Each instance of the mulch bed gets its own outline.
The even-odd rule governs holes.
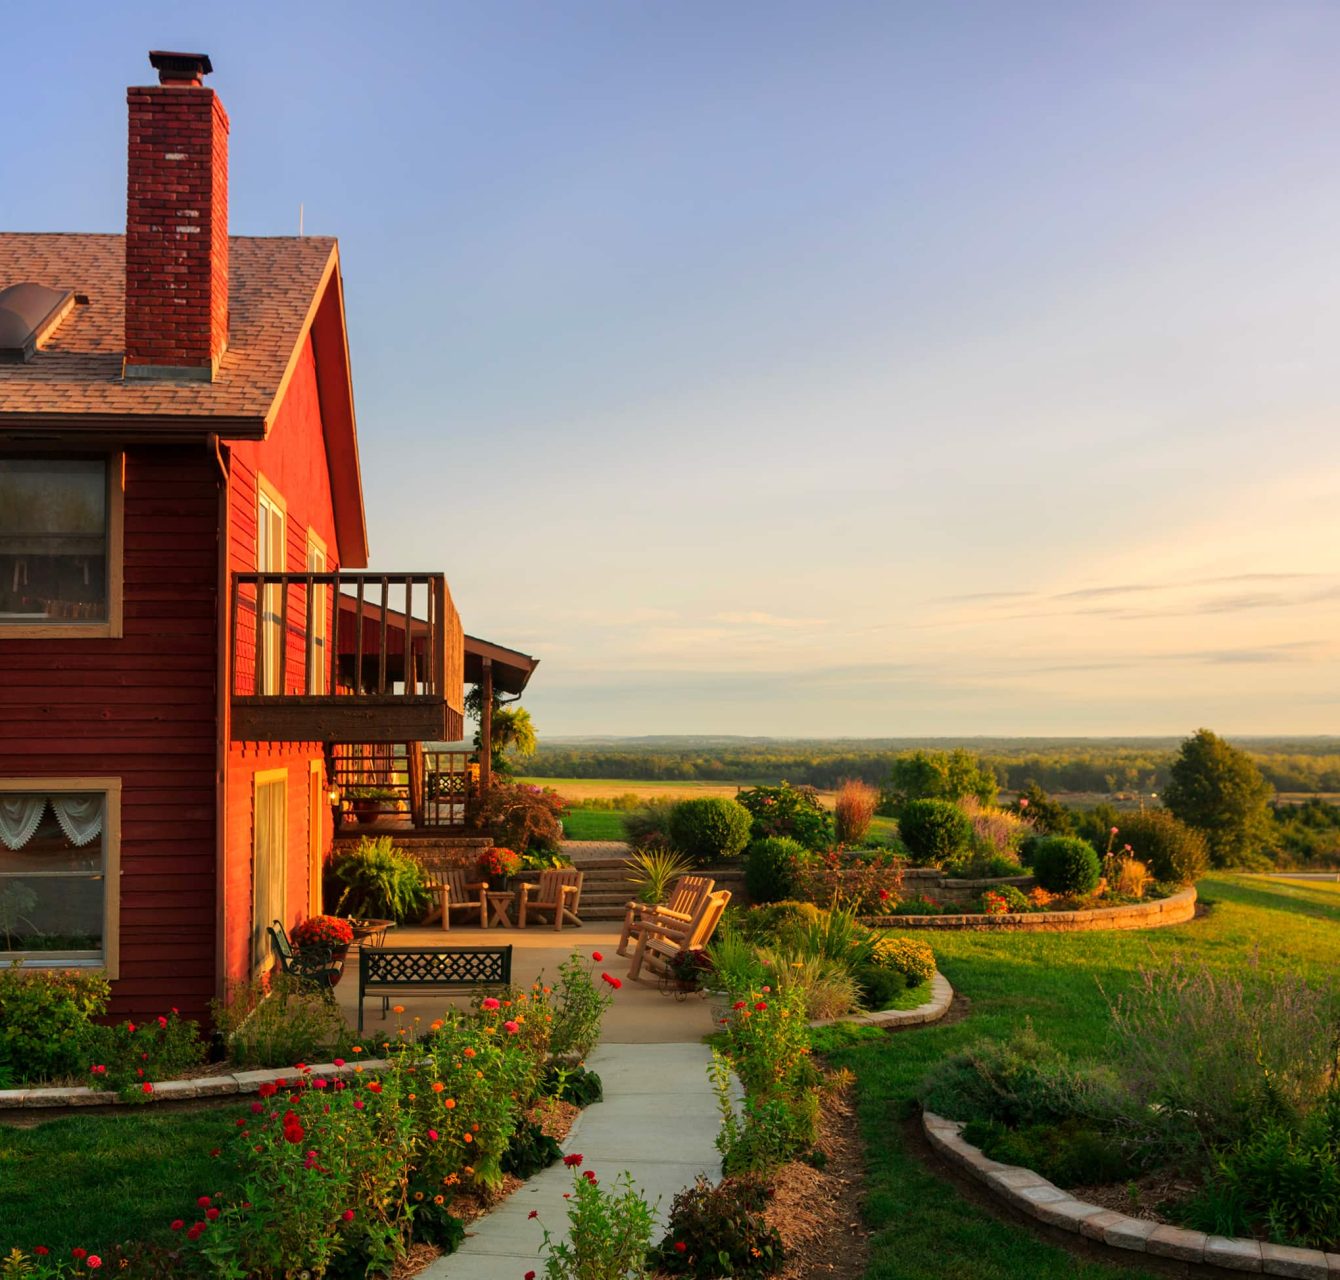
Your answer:
[[[775,1193],[765,1216],[781,1235],[787,1260],[779,1275],[782,1280],[802,1280],[817,1276],[854,1280],[864,1275],[868,1261],[870,1232],[859,1218],[859,1205],[864,1177],[864,1159],[850,1081],[835,1082],[823,1101],[817,1150],[827,1157],[822,1170],[798,1161],[782,1167],[774,1182]]]
[[[1154,1171],[1126,1182],[1101,1186],[1067,1188],[1076,1199],[1135,1218],[1166,1224],[1175,1222],[1166,1211],[1192,1197],[1200,1188],[1200,1183],[1169,1171]]]

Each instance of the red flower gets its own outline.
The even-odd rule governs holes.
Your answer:
[[[157,1019],[160,1027],[165,1029],[168,1025],[168,1021],[166,1017],[160,1015]]]
[[[90,1269],[99,1269],[102,1265],[102,1258],[98,1255],[89,1255],[87,1259],[87,1264]]]
[[[170,1225],[172,1231],[181,1231],[185,1225],[183,1219],[175,1219]]]
[[[430,1128],[427,1132],[427,1135],[430,1141],[434,1142],[438,1141],[439,1137],[438,1131]]]
[[[497,998],[491,997],[486,997],[481,1003],[481,1010],[492,1012],[500,1008],[500,1002]]]
[[[597,1180],[595,1172],[592,1170],[585,1170],[582,1176],[594,1185],[595,1185]]]
[[[765,1001],[758,1001],[754,1007],[756,1011],[764,1011],[769,1007]]]
[[[369,1082],[367,1086],[371,1092],[379,1094],[382,1092],[382,1084],[378,1081],[374,1080]]]
[[[206,1218],[211,1221],[217,1220],[220,1215],[220,1210],[216,1207],[212,1207],[206,1210]]]
[[[151,1094],[153,1091],[153,1083],[146,1081],[142,1086],[142,1092],[146,1094]]]
[[[352,1222],[355,1217],[355,1212],[351,1209],[346,1209],[342,1215],[342,1219],[346,1222]]]
[[[583,1156],[577,1152],[563,1156],[563,1164],[568,1167],[579,1167],[583,1161]]]
[[[76,1247],[71,1250],[71,1255],[77,1260],[83,1260],[87,1255],[87,1251],[81,1247]]]
[[[535,1280],[536,1275],[535,1271],[532,1270],[525,1273],[523,1280]]]
[[[532,1220],[538,1217],[538,1210],[531,1210],[528,1215],[528,1220]]]
[[[509,1020],[504,1023],[504,1028],[509,1034],[514,1035],[518,1033],[520,1028],[518,1022],[511,1020]]]
[[[198,1198],[197,1203],[198,1206],[204,1208],[209,1207],[212,1202],[210,1196],[207,1195],[203,1195]],[[289,1115],[294,1114],[290,1112]]]
[[[256,1101],[251,1104],[250,1108],[253,1114],[259,1114],[264,1111],[264,1107],[262,1103],[258,1101]]]
[[[734,1003],[733,1009],[737,1011],[746,1008],[746,1002],[742,1000],[739,1000]]]
[[[47,1256],[50,1251],[48,1247],[39,1245],[34,1248],[34,1253],[39,1256]]]
[[[337,1057],[333,1059],[333,1065],[340,1068],[346,1065],[346,1062],[343,1058]]]
[[[198,1239],[206,1228],[207,1224],[202,1221],[194,1224],[187,1232],[187,1238],[193,1241]]]
[[[263,1099],[267,1099],[277,1093],[277,1085],[271,1082],[267,1082],[260,1085],[258,1089],[258,1095]]]
[[[602,980],[616,990],[621,988],[622,984],[621,980],[613,977],[606,972],[602,972],[601,976]]]
[[[598,951],[593,951],[592,956],[593,960],[598,963],[603,961],[603,954]]]
[[[686,1243],[682,1241],[676,1241],[674,1245],[675,1252],[682,1253],[686,1252],[687,1247]]]
[[[95,1065],[91,1067],[92,1074],[105,1075],[107,1069],[105,1065]]]
[[[891,896],[890,891],[882,887],[878,892],[879,899],[882,901],[888,900]]]

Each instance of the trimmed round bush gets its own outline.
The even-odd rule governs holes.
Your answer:
[[[772,837],[755,841],[748,847],[745,863],[745,885],[750,898],[755,904],[771,903],[794,896],[796,866],[808,851],[798,841],[785,837]]]
[[[909,985],[905,977],[901,972],[872,965],[862,965],[854,973],[860,991],[861,1003],[866,1010],[877,1011],[889,1008],[901,992],[907,989]]]
[[[904,804],[899,817],[899,833],[903,842],[918,864],[939,866],[970,844],[973,832],[971,821],[955,803],[937,799],[917,799]]]
[[[1186,884],[1193,883],[1209,869],[1209,847],[1203,834],[1183,823],[1166,810],[1157,808],[1122,816],[1118,840],[1131,846],[1133,856],[1145,863],[1156,880]]]
[[[1099,882],[1101,871],[1098,855],[1088,842],[1078,837],[1050,836],[1036,842],[1033,848],[1033,870],[1039,886],[1051,893],[1082,897],[1092,892]]]
[[[807,926],[821,920],[827,913],[812,903],[792,900],[784,900],[751,908],[736,919],[735,925],[743,937],[756,942],[768,942],[777,940],[780,936],[795,926]]]
[[[669,834],[674,847],[702,864],[735,857],[743,851],[748,841],[752,819],[750,813],[741,805],[731,799],[710,797],[685,800],[676,804],[670,815]]]

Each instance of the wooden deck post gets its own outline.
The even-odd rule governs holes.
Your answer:
[[[482,661],[481,707],[480,790],[482,799],[487,793],[491,784],[492,712],[493,710],[493,682],[492,659],[486,656]]]

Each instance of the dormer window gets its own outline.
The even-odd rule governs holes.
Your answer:
[[[55,289],[33,283],[21,283],[0,289],[0,363],[26,363],[31,361],[43,342],[56,328],[75,303],[75,296],[72,292]]]

